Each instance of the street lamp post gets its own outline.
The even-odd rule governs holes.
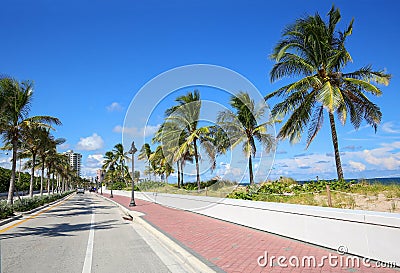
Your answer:
[[[129,206],[131,207],[136,205],[134,197],[134,185],[135,187],[134,178],[135,180],[134,173],[134,154],[136,153],[137,149],[135,146],[134,141],[132,141],[131,147],[129,151],[127,152],[130,154],[132,154],[132,183],[131,200]]]

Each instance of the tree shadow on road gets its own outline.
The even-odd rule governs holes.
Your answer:
[[[75,232],[81,231],[85,231],[90,230],[91,226],[90,222],[88,223],[73,224],[67,223],[62,223],[50,225],[46,227],[16,227],[12,233],[5,233],[0,235],[0,240],[3,240],[13,238],[32,236],[47,237],[73,236],[79,235]],[[119,220],[106,220],[108,221],[97,222],[93,225],[95,230],[103,230],[116,228],[122,224],[118,224]]]

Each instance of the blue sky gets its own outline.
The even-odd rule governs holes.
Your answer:
[[[268,58],[284,27],[303,15],[318,12],[325,16],[333,3],[341,9],[342,19],[338,29],[343,29],[354,16],[355,20],[353,34],[348,40],[348,48],[354,61],[345,71],[350,71],[371,63],[375,69],[384,69],[393,75],[390,85],[382,88],[384,96],[372,99],[380,106],[383,113],[382,123],[375,134],[372,128],[363,126],[356,132],[349,124],[343,126],[337,124],[343,164],[346,178],[400,176],[400,121],[396,102],[398,97],[400,68],[398,64],[400,54],[395,45],[399,44],[397,11],[400,7],[399,1],[378,1],[369,0],[332,2],[316,0],[297,1],[96,1],[4,0],[2,4],[2,14],[0,21],[2,27],[0,73],[10,75],[20,80],[31,79],[35,82],[34,99],[31,109],[31,115],[51,115],[60,118],[63,123],[54,134],[58,137],[63,137],[68,140],[59,150],[72,149],[83,154],[83,176],[94,176],[95,170],[101,165],[102,155],[120,141],[126,111],[135,95],[146,83],[161,73],[180,66],[194,64],[210,64],[225,67],[243,75],[264,95],[286,84],[286,80],[270,83],[268,75],[273,63]],[[335,178],[336,174],[328,122],[306,151],[304,139],[292,146],[286,141],[279,144],[271,177],[288,176],[300,179]],[[216,173],[221,174],[229,172],[230,164],[221,159]],[[130,128],[133,137],[143,136],[144,129],[139,126]],[[154,119],[148,125],[148,134],[158,126],[158,121]],[[8,158],[0,154],[0,166],[8,166]],[[152,115],[161,117],[164,113],[161,106]],[[172,101],[166,101],[161,105],[170,106]],[[143,168],[144,162],[139,162],[136,167]]]

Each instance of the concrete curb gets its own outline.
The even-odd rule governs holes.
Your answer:
[[[164,234],[160,231],[155,228],[146,221],[140,217],[145,214],[138,212],[129,210],[120,204],[106,197],[96,194],[100,197],[118,206],[125,215],[132,217],[135,222],[139,224],[143,227],[154,236],[171,252],[180,259],[187,270],[187,272],[202,272],[206,273],[210,272],[216,272],[196,257],[190,253],[182,247],[169,238]]]
[[[18,214],[9,218],[4,219],[0,221],[0,226],[6,225],[7,224],[11,222],[19,219],[22,218],[23,215],[22,214]]]
[[[74,192],[62,198],[46,204],[42,206],[36,208],[29,211],[23,212],[18,212],[17,215],[13,216],[9,218],[4,219],[0,221],[0,226],[2,226],[19,219],[26,215],[28,215],[42,210],[48,207],[63,201],[68,198],[72,195],[74,194]]]

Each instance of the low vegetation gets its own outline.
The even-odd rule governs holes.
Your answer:
[[[227,195],[228,198],[241,199],[259,201],[286,203],[319,206],[328,206],[328,200],[327,185],[329,185],[332,204],[332,207],[350,209],[355,209],[370,210],[392,212],[400,212],[399,208],[400,202],[400,185],[396,184],[390,184],[386,185],[377,183],[369,183],[365,181],[358,182],[354,181],[347,182],[343,180],[337,181],[326,181],[322,180],[303,183],[298,183],[291,179],[281,179],[281,180],[266,182],[258,185],[250,186],[239,186],[234,191]]]

